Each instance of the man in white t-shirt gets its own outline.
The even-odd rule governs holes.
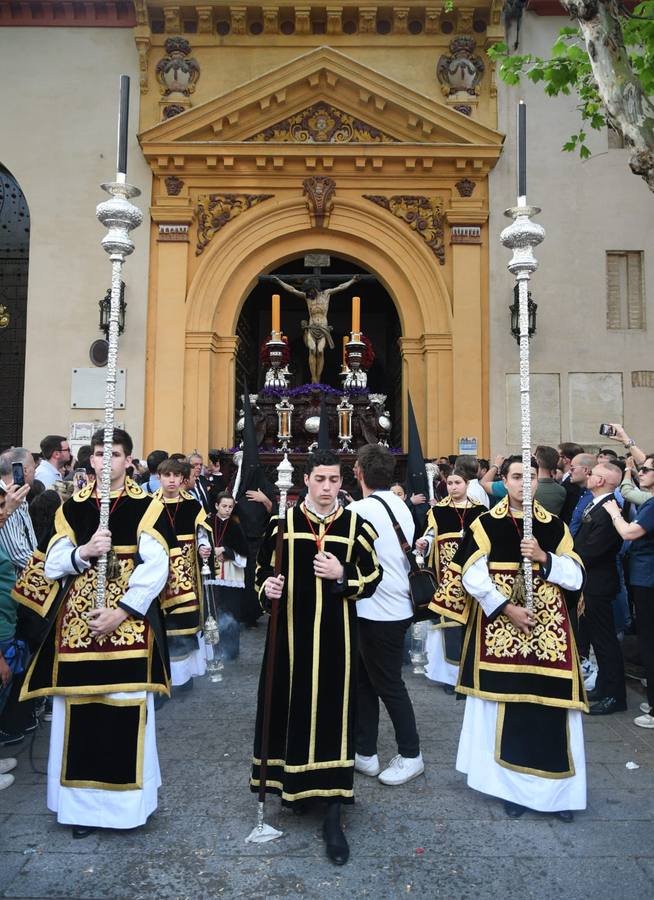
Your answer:
[[[424,770],[413,707],[402,677],[402,665],[405,635],[413,614],[408,581],[409,564],[399,542],[389,510],[399,524],[409,545],[413,545],[414,525],[411,513],[404,502],[390,490],[396,461],[389,450],[379,445],[368,445],[360,449],[354,470],[364,498],[348,506],[371,523],[379,535],[375,543],[375,549],[383,571],[382,579],[373,595],[357,602],[360,656],[358,672],[355,770],[366,775],[377,776],[382,783],[389,785],[402,784],[421,774]],[[394,727],[399,752],[381,774],[377,746],[380,698],[384,703]]]

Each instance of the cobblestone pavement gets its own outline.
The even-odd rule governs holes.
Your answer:
[[[547,898],[551,897],[638,900],[654,896],[654,733],[632,725],[643,695],[639,685],[630,688],[630,712],[585,721],[589,789],[588,809],[568,825],[547,815],[527,813],[519,821],[508,821],[499,802],[469,790],[453,766],[464,705],[422,677],[404,670],[416,708],[426,766],[425,776],[398,788],[385,787],[373,779],[356,776],[357,803],[344,813],[352,852],[349,865],[337,869],[326,860],[320,833],[320,812],[298,817],[281,809],[274,798],[266,804],[267,820],[284,830],[283,839],[262,846],[243,842],[256,820],[256,799],[247,786],[256,689],[264,628],[243,634],[241,659],[227,668],[223,683],[216,685],[197,679],[194,690],[166,704],[157,715],[158,743],[163,779],[159,807],[144,828],[131,832],[100,832],[73,842],[69,828],[58,825],[45,806],[45,770],[49,725],[39,728],[32,748],[33,772],[29,743],[1,754],[19,756],[15,785],[0,794],[0,896],[8,898],[148,898],[335,898]],[[384,718],[379,748],[383,762],[395,753],[389,724]],[[626,769],[629,760],[640,768]]]

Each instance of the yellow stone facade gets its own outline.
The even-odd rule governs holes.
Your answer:
[[[166,2],[138,5],[139,19],[135,32],[141,67],[140,143],[153,175],[152,192],[144,445],[183,448],[233,445],[234,436],[234,387],[238,316],[258,276],[305,252],[324,251],[353,262],[375,274],[395,303],[402,329],[403,396],[410,390],[426,455],[448,452],[463,435],[478,438],[480,452],[489,452],[488,351],[488,175],[501,153],[503,136],[497,132],[493,72],[483,49],[499,37],[498,9],[457,5],[449,13],[440,6],[357,6],[247,7],[215,2],[193,8],[195,32],[183,33],[188,9]],[[440,75],[439,59],[452,53],[451,42],[462,35],[473,41],[481,75],[470,90],[452,90]],[[167,94],[160,61],[166,57],[165,39],[179,34],[189,41],[193,63],[188,91]],[[324,210],[306,182],[329,194]],[[166,107],[176,104],[175,114],[165,119]]]

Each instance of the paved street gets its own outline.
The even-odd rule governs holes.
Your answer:
[[[639,686],[630,688],[630,713],[585,721],[589,788],[588,809],[569,826],[550,816],[528,813],[519,821],[508,821],[499,802],[470,791],[453,766],[464,704],[406,669],[417,713],[426,765],[426,775],[400,788],[386,788],[373,779],[357,776],[357,804],[346,811],[347,834],[353,848],[350,863],[339,870],[325,859],[318,812],[300,818],[280,809],[277,800],[267,802],[267,819],[285,832],[281,841],[253,846],[243,841],[255,823],[257,801],[247,788],[256,685],[265,629],[244,633],[241,659],[228,667],[222,685],[197,680],[194,691],[166,705],[157,716],[158,740],[163,779],[159,808],[145,828],[128,833],[102,832],[76,842],[45,808],[45,769],[49,726],[41,727],[34,742],[32,772],[29,742],[19,749],[15,786],[0,793],[0,896],[8,898],[184,898],[243,897],[250,898],[433,897],[454,898],[576,898],[642,900],[654,894],[654,735],[631,724],[644,695]],[[384,762],[395,752],[386,719],[379,749]],[[637,762],[639,769],[626,769],[627,761]]]

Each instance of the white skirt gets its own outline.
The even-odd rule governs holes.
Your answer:
[[[161,782],[156,743],[155,716],[153,694],[147,693],[143,770],[143,788],[121,791],[61,786],[61,778],[65,725],[65,697],[53,696],[53,703],[47,784],[47,807],[57,814],[57,821],[62,824],[118,829],[128,829],[143,825],[157,806],[157,792]],[[142,691],[113,693],[99,696],[97,698],[126,699],[144,698],[146,693]],[[89,735],[89,752],[93,753],[93,735]]]
[[[206,671],[206,652],[203,638],[198,632],[197,637],[198,647],[182,659],[171,659],[171,681],[173,686],[178,686],[186,684],[192,677],[196,677],[204,675]]]
[[[456,763],[457,770],[467,775],[468,786],[481,792],[542,812],[554,812],[564,810],[582,810],[586,808],[586,771],[582,719],[582,713],[577,710],[568,710],[568,719],[570,746],[575,775],[564,778],[549,778],[515,771],[498,764],[494,757],[498,706],[498,702],[467,696],[465,710]]]
[[[443,636],[441,628],[431,628],[428,632],[426,643],[426,650],[428,657],[428,662],[425,668],[426,677],[431,680],[443,684],[456,685],[458,678],[459,670],[458,666],[451,664],[445,657]]]

